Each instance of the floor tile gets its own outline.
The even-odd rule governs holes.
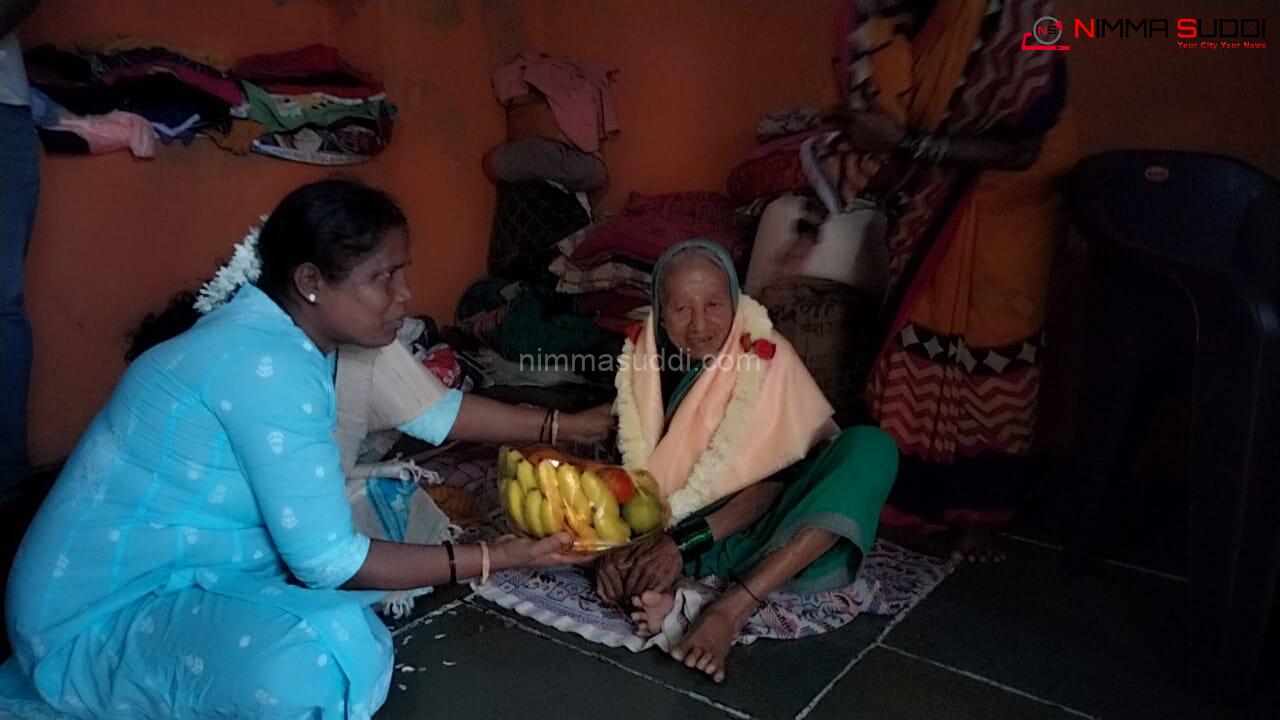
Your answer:
[[[720,710],[603,662],[520,629],[509,622],[463,605],[417,624],[397,637],[397,665],[406,664],[414,669],[411,673],[397,667],[392,680],[388,700],[376,717],[387,720],[446,716],[455,720],[506,718],[549,718],[570,717],[651,720],[658,718],[730,718]]]
[[[1188,507],[1188,478],[1185,472],[1169,472],[1156,475],[1130,476],[1115,482],[1127,484],[1128,498],[1116,496],[1109,501],[1117,516],[1104,521],[1114,529],[1105,556],[1109,559],[1178,576],[1185,576],[1187,567]],[[1061,547],[1069,543],[1073,533],[1078,532],[1080,498],[1076,496],[1066,460],[1056,460],[1057,466],[1050,470],[1041,488],[1029,498],[1024,508],[1007,529],[1009,534]]]
[[[1057,553],[1014,542],[1008,562],[1000,566],[961,568],[885,638],[884,643],[1022,690],[1045,699],[1109,718],[1196,718],[1233,717],[1240,713],[1204,703],[1188,691],[1184,679],[1185,584],[1116,568],[1107,568],[1095,573],[1075,573],[1064,568]]]
[[[652,677],[673,687],[699,694],[759,718],[793,718],[819,692],[848,665],[849,661],[873,643],[888,624],[889,617],[863,615],[836,632],[801,640],[785,641],[760,640],[750,645],[736,647],[730,656],[725,683],[718,685],[697,673],[677,664],[666,655],[656,650],[635,653],[623,648],[611,648],[548,627],[500,608],[483,600],[475,599],[477,606],[513,619],[525,626],[563,642],[610,659],[628,668]]]
[[[939,720],[1068,720],[1077,716],[1052,706],[1018,695],[915,658],[877,647],[871,650],[822,700],[807,717],[811,720]]]

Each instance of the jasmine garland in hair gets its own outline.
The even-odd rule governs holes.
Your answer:
[[[256,282],[261,273],[261,264],[257,247],[258,238],[262,228],[269,216],[265,214],[260,217],[262,224],[249,229],[242,242],[237,244],[231,259],[217,271],[213,278],[204,284],[198,294],[194,307],[200,314],[207,314],[227,301],[245,284]]]

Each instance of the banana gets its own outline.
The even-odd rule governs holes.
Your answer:
[[[615,514],[608,514],[605,507],[597,506],[594,513],[594,527],[603,541],[610,543],[625,543],[630,537],[631,527]]]
[[[499,466],[499,480],[504,481],[515,478],[519,461],[523,459],[523,457],[518,450],[510,449],[501,455]]]
[[[563,510],[557,505],[550,500],[545,500],[542,505],[542,526],[546,535],[550,535],[560,532],[564,530],[564,517]]]
[[[525,498],[525,517],[531,533],[534,537],[540,538],[545,537],[549,534],[543,526],[543,512],[542,507],[545,501],[542,494],[539,490],[535,489],[528,492]]]
[[[566,511],[565,520],[579,544],[584,544],[589,546],[595,543],[599,540],[599,535],[593,527],[590,515],[580,515],[575,513],[571,514]]]
[[[516,478],[522,489],[527,493],[537,487],[537,482],[535,476],[533,464],[522,458],[517,464]]]
[[[509,479],[505,486],[505,490],[502,494],[509,514],[517,527],[522,532],[527,533],[531,530],[525,519],[525,496],[518,482]]]
[[[561,465],[557,469],[558,486],[566,509],[566,514],[572,511],[588,517],[591,509],[589,500],[583,492],[579,472],[574,466],[566,463]]]
[[[593,543],[599,538],[591,525],[591,511],[590,502],[582,491],[578,471],[572,464],[564,463],[556,468],[557,483],[564,506],[565,521],[578,540]]]
[[[630,537],[631,529],[621,518],[618,504],[612,493],[596,473],[592,471],[587,471],[581,475],[580,479],[583,492],[593,505],[592,519],[594,528],[601,540],[613,544],[625,542]]]
[[[499,455],[497,466],[497,478],[500,484],[507,479],[509,467],[509,465],[505,451]]]
[[[546,500],[543,513],[544,529],[548,535],[562,531],[564,527],[564,505],[558,484],[556,465],[552,460],[545,459],[537,464],[537,474],[538,486]]]
[[[539,488],[548,498],[552,497],[547,491],[549,487],[554,489],[556,493],[555,497],[559,497],[559,492],[557,484],[557,472],[556,465],[550,460],[543,460],[536,464],[536,478]]]
[[[594,471],[587,471],[581,475],[581,485],[584,493],[590,501],[596,511],[605,510],[605,514],[614,517],[619,517],[619,507],[616,500],[611,492],[600,477]]]

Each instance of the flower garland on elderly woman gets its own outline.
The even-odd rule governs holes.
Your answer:
[[[736,356],[737,370],[733,388],[721,422],[714,433],[708,446],[699,456],[692,469],[686,484],[668,498],[673,524],[714,500],[712,480],[725,472],[731,458],[747,432],[749,418],[759,396],[768,361],[774,357],[776,346],[770,339],[773,327],[766,310],[758,302],[743,294],[740,298],[744,332],[740,338],[741,354]],[[618,443],[625,466],[638,468],[645,467],[653,451],[644,438],[639,411],[635,398],[631,372],[616,373],[615,384],[618,391],[614,409],[618,419]],[[622,362],[634,365],[646,361],[638,357],[636,347],[643,325],[637,324],[630,329],[622,351]]]

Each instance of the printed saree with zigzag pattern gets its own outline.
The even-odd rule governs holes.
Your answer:
[[[1022,37],[1039,17],[1052,13],[1048,1],[949,0],[937,3],[914,35],[906,36],[903,17],[857,17],[857,2],[845,16],[846,97],[851,109],[887,111],[915,133],[1017,139],[1044,138],[1036,165],[1023,172],[985,170],[850,154],[842,159],[845,197],[855,193],[880,198],[894,220],[890,228],[891,278],[902,300],[868,381],[867,400],[874,418],[895,438],[904,454],[901,472],[883,522],[937,526],[957,520],[998,523],[1007,520],[1025,480],[1018,472],[1031,445],[1039,384],[1044,310],[1052,251],[1063,230],[1054,182],[1066,172],[1073,159],[1059,121],[1065,94],[1065,78],[1056,53],[1020,51]]]

